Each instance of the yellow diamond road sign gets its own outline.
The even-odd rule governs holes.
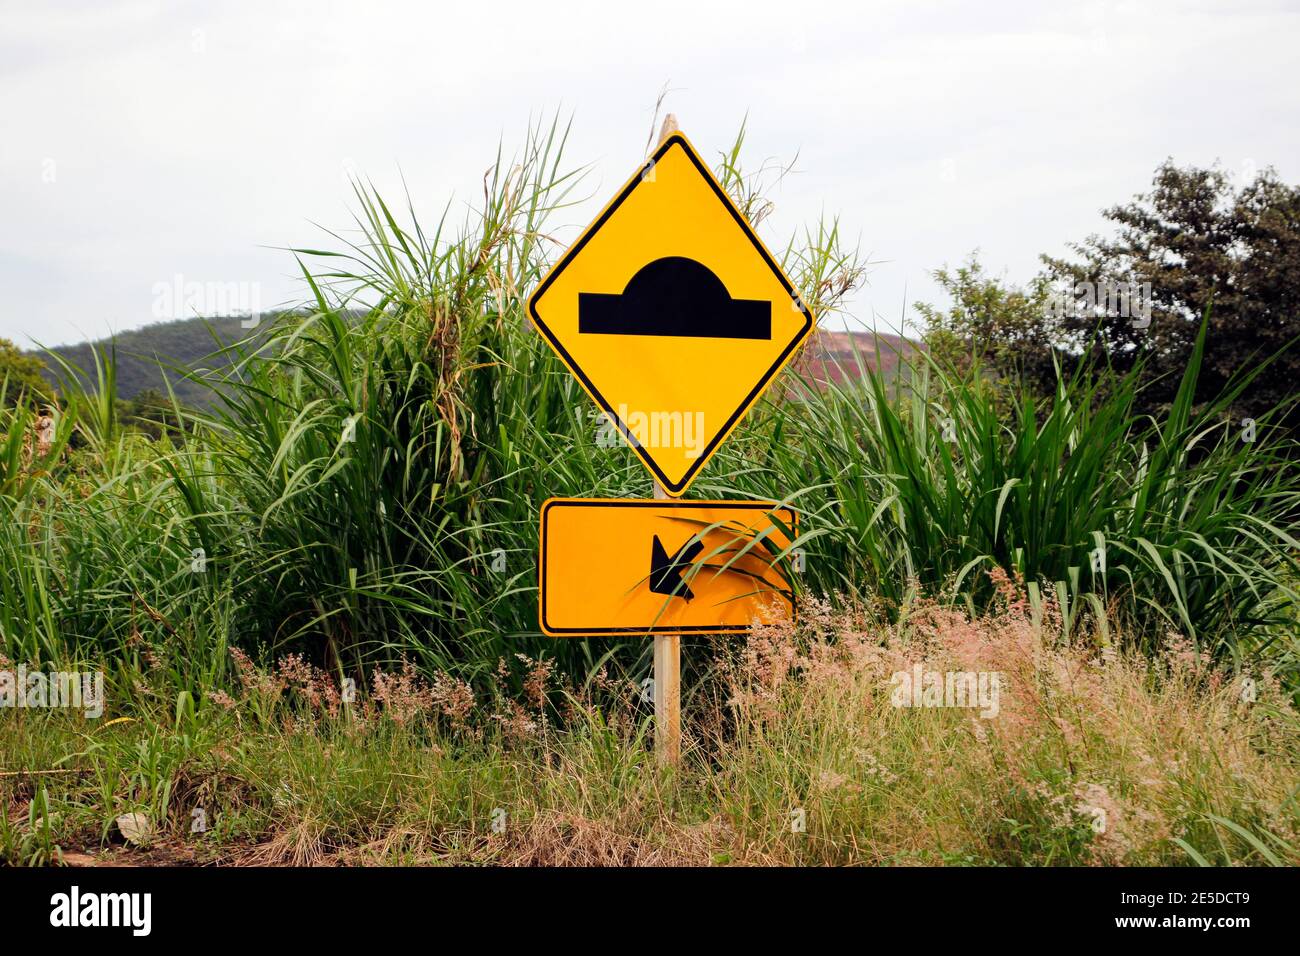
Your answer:
[[[530,313],[537,327],[671,496],[681,496],[702,467],[811,332],[815,317],[685,137],[676,133],[665,141],[551,270],[530,299]]]

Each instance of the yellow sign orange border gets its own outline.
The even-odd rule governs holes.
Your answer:
[[[780,523],[770,522],[770,531],[754,536],[758,540],[772,539],[780,551],[792,546],[797,536],[798,514],[793,508],[769,501],[576,498],[549,498],[542,506],[540,516],[539,597],[539,623],[543,632],[554,637],[575,637],[635,634],[736,633],[747,631],[753,624],[752,611],[769,610],[773,596],[783,603],[781,619],[796,620],[796,609],[790,584],[778,568],[757,555],[741,557],[737,572],[754,577],[754,571],[744,569],[744,563],[760,565],[766,587],[747,593],[727,585],[725,601],[737,603],[734,623],[683,624],[679,616],[669,615],[673,620],[661,620],[664,608],[681,597],[659,597],[663,592],[654,592],[655,612],[644,594],[634,599],[642,606],[632,613],[644,613],[647,621],[633,625],[610,625],[611,609],[599,605],[613,594],[624,596],[648,584],[649,575],[640,576],[631,587],[623,581],[617,589],[599,586],[601,574],[608,576],[611,568],[594,558],[585,562],[588,567],[565,567],[557,579],[585,590],[591,597],[593,618],[601,619],[593,625],[559,626],[548,619],[549,563],[552,535],[548,533],[548,519],[554,509],[590,508],[608,511],[634,509],[652,512],[650,516],[691,521],[690,512],[705,512],[739,514],[758,512],[776,517]],[[613,552],[630,548],[636,561],[648,553],[649,538],[637,538],[625,546],[613,545]],[[713,577],[696,575],[689,584],[703,592],[694,599],[707,602]],[[705,539],[735,532],[725,526],[709,530],[699,529]],[[600,532],[583,540],[609,540],[603,527]],[[669,549],[682,545],[678,537],[668,545]],[[577,564],[570,556],[568,563]]]

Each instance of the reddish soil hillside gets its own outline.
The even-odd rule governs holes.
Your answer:
[[[814,381],[839,381],[856,375],[858,364],[857,352],[866,367],[892,374],[902,360],[906,360],[924,345],[891,333],[855,332],[818,330],[798,358],[796,368],[800,374]]]

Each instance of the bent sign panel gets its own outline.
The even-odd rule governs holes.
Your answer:
[[[629,633],[718,633],[742,631],[756,623],[794,619],[793,593],[784,571],[796,530],[796,512],[767,502],[606,499],[549,499],[541,509],[540,625],[551,636],[587,636]]]

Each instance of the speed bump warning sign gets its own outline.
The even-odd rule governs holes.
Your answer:
[[[533,322],[669,495],[680,497],[706,462],[805,340],[814,326],[813,313],[682,133],[667,137],[546,276],[528,302]]]

